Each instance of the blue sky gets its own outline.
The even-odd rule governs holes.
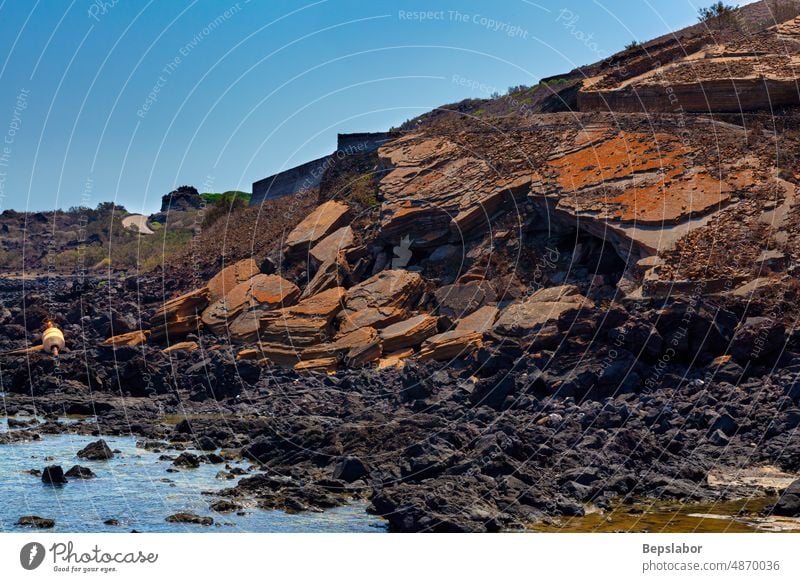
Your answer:
[[[695,22],[699,2],[687,0],[526,0],[464,1],[433,0],[211,1],[144,0],[0,0],[0,134],[0,209],[40,210],[115,201],[133,212],[156,212],[162,195],[180,184],[194,184],[200,191],[249,190],[254,180],[333,151],[337,132],[384,130],[439,105],[500,91],[602,59],[634,39],[644,41]]]

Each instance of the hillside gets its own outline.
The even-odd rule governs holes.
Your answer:
[[[112,281],[66,281],[54,291],[43,279],[28,285],[1,281],[2,389],[9,407],[50,413],[90,410],[96,419],[47,430],[142,435],[146,447],[213,450],[252,462],[241,480],[216,493],[227,506],[316,512],[362,499],[396,531],[476,532],[578,527],[584,517],[601,515],[606,528],[622,512],[647,531],[654,508],[672,503],[699,519],[696,531],[800,529],[796,492],[800,470],[800,336],[798,330],[800,92],[788,88],[800,82],[800,4],[756,3],[530,87],[517,87],[506,96],[443,107],[406,123],[375,151],[348,154],[325,171],[317,187],[247,208],[237,207],[237,194],[223,199],[217,220],[202,227],[202,198],[189,186],[170,192],[154,221],[166,232],[200,223],[185,246],[161,261],[161,269]],[[32,348],[48,318],[65,331],[69,348],[57,358]],[[787,20],[769,23],[764,11],[780,9]]]

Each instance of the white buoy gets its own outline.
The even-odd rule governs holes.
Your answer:
[[[65,341],[64,336],[61,330],[54,326],[52,322],[48,322],[47,327],[44,332],[42,338],[42,342],[44,350],[50,352],[54,355],[57,356],[60,350],[62,350],[65,346]]]

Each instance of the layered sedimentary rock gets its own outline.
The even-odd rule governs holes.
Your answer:
[[[468,355],[483,344],[483,334],[477,331],[461,330],[456,329],[432,336],[423,342],[419,355],[420,359],[424,360],[428,359],[435,360],[447,360]]]
[[[337,287],[303,300],[296,305],[279,309],[261,314],[260,319],[259,336],[262,342],[278,344],[292,347],[296,346],[305,347],[324,342],[332,336],[331,323],[334,317],[342,308],[343,301],[346,295],[346,289]]]
[[[598,75],[585,80],[578,94],[578,106],[581,111],[606,110],[621,112],[673,113],[690,112],[734,112],[772,109],[800,104],[800,93],[798,89],[798,66],[800,62],[800,19],[794,19],[755,34],[721,41],[710,37],[698,39],[683,47],[684,52],[676,59],[674,43],[645,50],[639,60],[651,65],[631,70],[626,77],[611,68]]]
[[[403,308],[409,307],[423,290],[423,279],[418,273],[401,270],[386,270],[350,288],[346,295],[345,306],[348,311],[353,312],[368,308],[392,307]]]
[[[324,238],[310,249],[310,257],[319,265],[334,260],[340,252],[346,251],[354,246],[354,236],[352,228],[348,225],[337,230]]]
[[[383,343],[384,348],[387,352],[391,352],[418,345],[427,338],[435,334],[437,330],[437,317],[426,314],[421,314],[407,320],[390,325],[380,331],[380,337]]]
[[[150,338],[157,341],[167,337],[179,337],[198,331],[201,325],[200,315],[208,304],[210,295],[209,287],[203,287],[168,301],[159,308],[151,319],[152,328]]]
[[[214,302],[225,296],[238,285],[252,278],[260,272],[258,264],[251,258],[247,258],[226,267],[209,280],[207,285],[209,292],[209,301]]]
[[[296,285],[277,275],[258,274],[250,279],[235,286],[224,296],[215,301],[203,311],[201,319],[210,330],[216,333],[223,333],[226,329],[228,322],[231,322],[244,312],[250,312],[251,317],[256,317],[259,313],[280,307],[292,305],[300,295],[300,290]]]
[[[322,204],[307,216],[287,237],[285,243],[285,254],[293,258],[301,255],[333,232],[347,223],[349,216],[349,206],[339,201],[332,200]]]

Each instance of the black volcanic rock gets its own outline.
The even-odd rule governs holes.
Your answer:
[[[88,460],[107,460],[113,458],[113,453],[104,440],[100,439],[98,441],[91,443],[77,453],[77,457]]]
[[[62,467],[57,465],[52,465],[44,468],[42,472],[42,482],[48,484],[63,484],[67,483]]]
[[[776,504],[773,509],[773,514],[782,516],[795,517],[800,516],[800,480],[796,480],[785,490]]]

